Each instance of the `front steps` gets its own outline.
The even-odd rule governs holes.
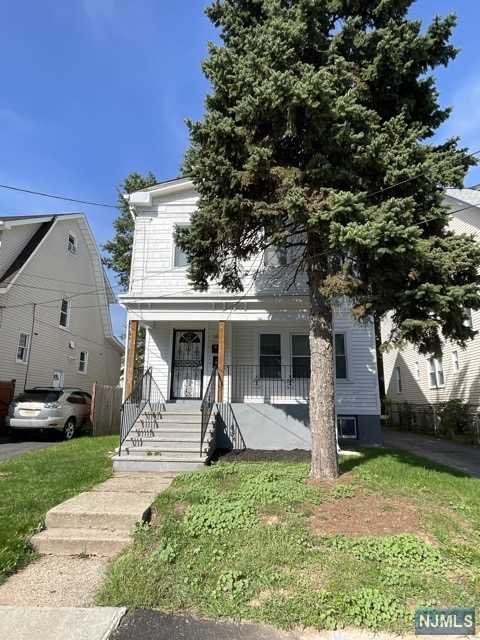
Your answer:
[[[90,555],[112,557],[118,554],[130,541],[130,535],[137,522],[149,520],[151,506],[157,495],[169,487],[176,473],[149,475],[118,474],[89,491],[80,494],[51,509],[46,516],[46,529],[32,537],[31,544],[40,554],[61,556]]]
[[[174,471],[189,471],[203,466],[210,458],[213,448],[214,412],[200,453],[201,425],[200,403],[167,403],[166,409],[153,411],[149,409],[141,415],[123,443],[119,452],[113,459],[113,471],[151,472]]]

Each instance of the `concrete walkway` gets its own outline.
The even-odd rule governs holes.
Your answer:
[[[473,445],[465,445],[445,440],[433,438],[409,432],[400,432],[389,429],[384,429],[383,434],[385,447],[395,449],[403,450],[416,455],[421,456],[437,463],[448,466],[454,469],[480,479],[480,447]]]
[[[107,640],[125,613],[125,608],[115,608],[101,607],[87,609],[77,608],[66,608],[60,609],[54,608],[34,609],[14,607],[0,607],[0,638],[7,640]]]

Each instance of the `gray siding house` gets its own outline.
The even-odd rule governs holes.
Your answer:
[[[16,380],[16,391],[35,386],[74,386],[90,392],[95,381],[111,385],[118,384],[120,373],[120,360],[125,347],[113,336],[108,305],[116,301],[102,266],[99,252],[85,216],[81,214],[58,215],[12,216],[0,217],[0,380]]]
[[[203,445],[207,434],[205,421],[209,408],[223,423],[223,432],[216,428],[216,446],[262,449],[310,449],[309,410],[310,359],[308,333],[308,298],[304,282],[288,287],[295,266],[290,255],[261,255],[244,264],[244,293],[238,295],[227,293],[214,284],[205,294],[192,290],[187,279],[185,257],[174,241],[175,228],[189,224],[191,215],[196,209],[198,196],[190,180],[182,178],[165,182],[129,195],[129,202],[136,222],[129,291],[120,297],[120,302],[127,310],[129,326],[137,322],[146,329],[144,373],[150,372],[151,379],[125,391],[126,400],[120,454],[114,461],[117,469],[177,468],[180,460],[184,465],[201,463],[209,453]],[[336,408],[338,420],[338,436],[341,443],[379,443],[381,439],[374,326],[369,323],[361,325],[353,320],[349,301],[340,301],[335,311]],[[145,402],[145,391],[150,400],[149,406]]]

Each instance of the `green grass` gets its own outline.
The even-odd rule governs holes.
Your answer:
[[[7,576],[22,567],[36,555],[28,542],[29,536],[43,527],[45,514],[49,509],[65,500],[107,478],[111,475],[112,463],[107,453],[113,450],[118,440],[117,436],[95,437],[84,437],[61,443],[49,448],[22,455],[0,465],[0,583]]]
[[[360,459],[343,460],[343,469],[351,472],[349,485],[315,487],[305,482],[308,465],[285,463],[221,463],[202,471],[180,476],[156,502],[156,516],[152,525],[138,527],[133,545],[116,561],[98,598],[99,604],[157,608],[167,611],[185,611],[212,617],[227,617],[271,623],[280,627],[311,626],[321,629],[352,626],[402,631],[411,629],[413,611],[418,605],[471,606],[479,605],[480,565],[480,482],[402,453],[370,450]],[[309,514],[333,500],[353,500],[357,492],[405,497],[416,504],[422,523],[423,537],[410,534],[356,538],[315,535],[309,527]]]

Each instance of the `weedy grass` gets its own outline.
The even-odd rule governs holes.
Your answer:
[[[382,450],[367,450],[361,458],[342,460],[342,471],[349,472],[348,483],[313,485],[307,481],[308,465],[299,463],[219,463],[198,472],[181,475],[156,502],[156,516],[151,526],[143,526],[136,532],[133,545],[113,564],[97,602],[104,605],[159,608],[166,611],[189,611],[199,615],[261,621],[282,627],[307,626],[325,629],[353,626],[402,632],[411,628],[414,609],[418,606],[479,606],[480,564],[479,542],[480,508],[480,481],[405,454]],[[417,507],[423,528],[416,534],[353,537],[316,535],[308,524],[311,512],[334,500],[353,500],[359,494],[408,497]],[[461,515],[462,525],[450,526],[451,518]],[[459,530],[468,532],[459,543]]]
[[[45,515],[50,508],[106,479],[111,475],[112,463],[107,453],[113,450],[119,441],[117,436],[106,436],[104,437],[81,437],[68,442],[62,442],[52,447],[25,454],[0,464],[0,582],[34,558],[35,554],[28,541],[29,536],[43,527]]]

